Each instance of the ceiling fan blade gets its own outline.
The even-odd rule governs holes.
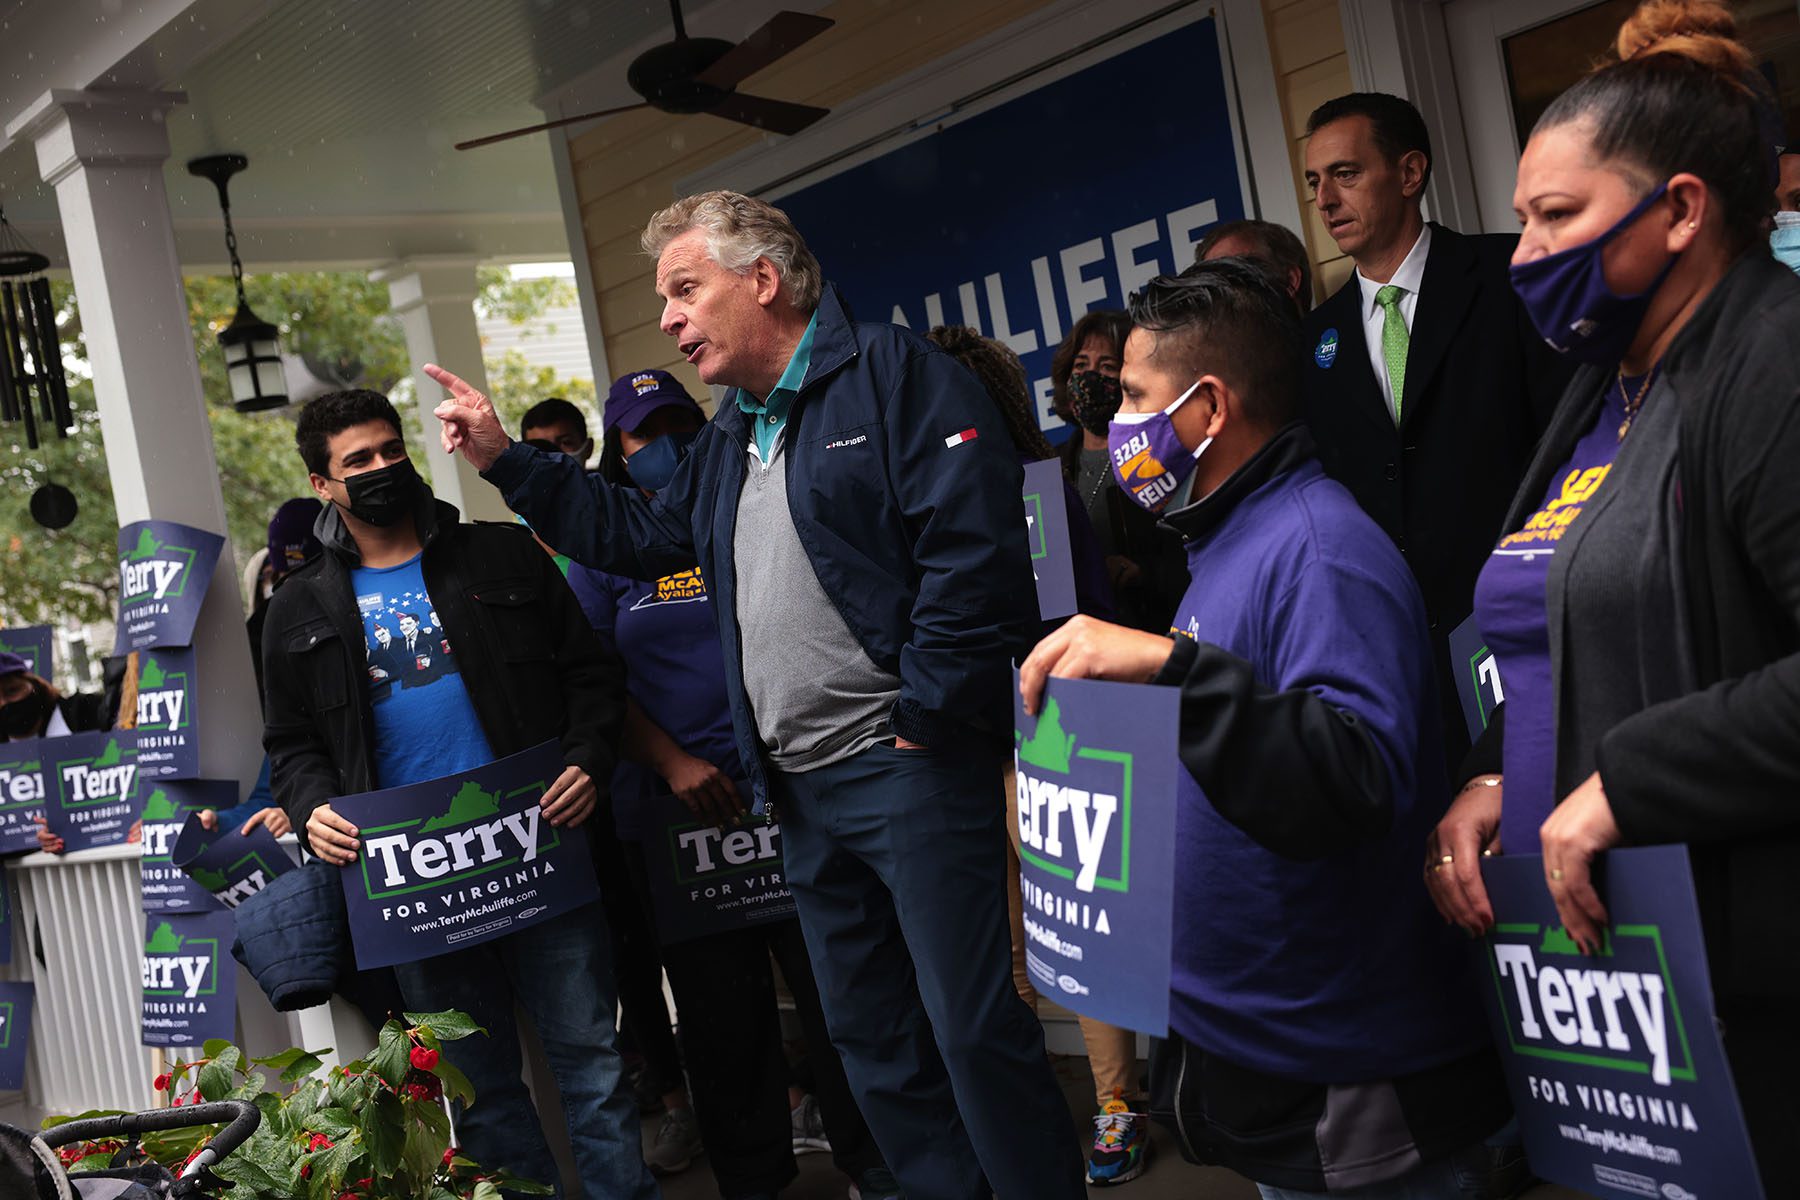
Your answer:
[[[566,117],[535,125],[524,127],[454,144],[457,150],[467,150],[530,134],[615,114],[650,107],[647,103],[640,102],[633,104]]]
[[[785,10],[775,14],[769,21],[748,36],[696,77],[696,82],[706,86],[730,89],[835,24],[834,20],[814,15]]]
[[[784,135],[796,134],[827,115],[830,109],[736,93],[731,93],[706,111],[712,115]]]

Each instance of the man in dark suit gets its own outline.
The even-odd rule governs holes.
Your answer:
[[[1509,504],[1570,372],[1534,331],[1510,285],[1507,270],[1516,237],[1500,235],[1467,236],[1422,219],[1420,204],[1431,169],[1430,138],[1419,112],[1401,97],[1370,93],[1339,96],[1309,117],[1304,171],[1319,214],[1338,247],[1357,264],[1351,279],[1306,318],[1304,410],[1327,471],[1345,485],[1403,552],[1423,594],[1439,673],[1447,765],[1454,771],[1470,745],[1448,646],[1449,635],[1471,615],[1476,576],[1495,543]]]

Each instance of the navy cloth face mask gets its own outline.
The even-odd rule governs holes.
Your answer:
[[[686,457],[697,433],[677,433],[655,437],[625,461],[626,470],[636,484],[645,490],[655,494],[668,485],[680,463]]]
[[[1603,258],[1605,247],[1643,215],[1668,191],[1666,182],[1642,200],[1607,231],[1586,243],[1509,268],[1512,285],[1539,333],[1553,349],[1577,361],[1610,364],[1619,360],[1632,341],[1654,296],[1680,255],[1674,255],[1644,292],[1620,297],[1605,281]]]

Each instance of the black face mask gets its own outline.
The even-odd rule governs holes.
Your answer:
[[[48,696],[34,686],[29,694],[0,708],[0,736],[9,740],[38,735],[44,724],[50,702]]]
[[[1111,419],[1119,409],[1123,400],[1119,378],[1094,370],[1071,373],[1066,386],[1072,414],[1081,427],[1095,434],[1106,434]]]
[[[349,499],[347,511],[368,524],[379,527],[391,526],[411,513],[418,501],[423,484],[410,459],[403,459],[386,467],[351,476],[339,481],[345,484]]]

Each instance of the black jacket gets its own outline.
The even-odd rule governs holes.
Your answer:
[[[424,546],[422,573],[445,632],[454,645],[464,684],[491,750],[500,758],[554,738],[560,740],[566,763],[584,768],[603,792],[611,775],[624,711],[622,669],[599,645],[560,572],[523,525],[459,524],[457,509],[426,494],[415,517]],[[356,547],[335,508],[327,505],[314,528],[326,551],[291,575],[270,600],[262,644],[265,685],[265,747],[270,757],[273,795],[302,834],[312,811],[335,798],[374,789],[373,721],[363,628],[349,574],[359,560]]]
[[[1141,578],[1129,586],[1114,586],[1114,601],[1120,623],[1149,632],[1164,634],[1190,582],[1185,552],[1179,536],[1159,523],[1159,518],[1130,499],[1121,489],[1110,483],[1101,490],[1107,510],[1107,536],[1115,554],[1131,560],[1141,571]],[[1082,439],[1079,427],[1059,452],[1066,478],[1073,480],[1079,476]],[[1081,518],[1088,519],[1085,505],[1078,510]]]
[[[1447,637],[1472,611],[1475,580],[1499,534],[1507,508],[1570,375],[1570,368],[1536,335],[1511,286],[1506,269],[1517,238],[1497,235],[1466,236],[1434,224],[1410,339],[1400,426],[1396,428],[1369,360],[1362,319],[1360,290],[1355,276],[1306,318],[1303,406],[1327,472],[1342,483],[1404,553],[1423,595],[1439,676],[1447,764],[1458,763],[1470,744],[1449,661]],[[1335,355],[1320,348],[1335,333]]]
[[[1630,496],[1633,506],[1669,504],[1674,515],[1667,545],[1646,545],[1639,559],[1638,593],[1678,596],[1683,628],[1640,628],[1636,662],[1596,652],[1602,640],[1590,622],[1617,616],[1584,612],[1579,595],[1551,597],[1564,622],[1552,642],[1552,677],[1561,711],[1599,687],[1634,698],[1641,709],[1588,742],[1569,720],[1558,720],[1556,785],[1559,798],[1583,781],[1584,763],[1595,762],[1625,844],[1690,843],[1716,991],[1728,997],[1800,995],[1800,872],[1800,601],[1800,353],[1800,280],[1758,248],[1744,255],[1698,309],[1668,350],[1654,403],[1678,407],[1680,418],[1673,496]],[[1513,504],[1506,528],[1515,530],[1538,508],[1549,482],[1595,417],[1599,371],[1578,376]],[[1683,677],[1692,687],[1647,689],[1644,681]]]

